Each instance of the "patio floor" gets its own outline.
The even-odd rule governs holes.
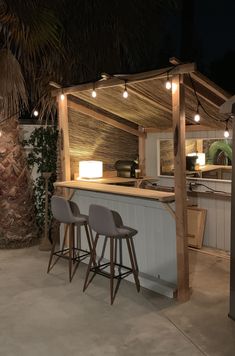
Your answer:
[[[190,276],[193,289],[191,301],[183,304],[143,289],[137,295],[134,284],[124,281],[122,282],[113,307],[109,305],[109,295],[108,280],[100,276],[96,277],[85,293],[82,292],[85,272],[85,265],[81,264],[72,282],[68,283],[68,272],[66,261],[60,261],[50,274],[46,274],[47,265],[49,254],[38,250],[38,246],[22,250],[0,250],[0,284],[1,288],[0,299],[0,356],[55,356],[69,355],[74,356],[115,356],[172,355],[187,356],[212,355],[235,356],[235,323],[227,317],[228,309],[228,296],[229,262],[225,259],[190,251]]]

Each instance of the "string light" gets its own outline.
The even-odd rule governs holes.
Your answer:
[[[227,118],[226,123],[224,134],[224,137],[227,138],[229,137],[228,123],[229,119],[228,120]]]
[[[167,80],[165,86],[167,90],[169,90],[173,87],[172,86],[171,82],[169,78],[169,74],[167,71]]]
[[[123,98],[128,98],[128,93],[126,83],[126,82],[125,80],[125,85],[123,93]]]
[[[91,94],[93,98],[96,98],[97,94],[95,88],[95,83],[93,83],[93,87],[92,94]]]
[[[200,123],[200,115],[198,110],[197,112],[194,116],[194,121],[198,123],[199,121]]]
[[[198,123],[199,121],[200,123],[201,116],[200,118],[199,109],[200,104],[198,104],[197,111],[195,115],[194,116],[194,121]]]
[[[62,93],[60,96],[61,101],[63,101],[65,99],[65,95]]]
[[[33,114],[36,118],[39,114],[40,113],[36,110],[34,110]]]

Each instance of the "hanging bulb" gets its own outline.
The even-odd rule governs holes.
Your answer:
[[[224,137],[227,138],[229,137],[229,131],[226,129],[224,132]]]
[[[93,89],[91,95],[93,98],[96,98],[97,94],[95,88],[95,83],[93,83]]]
[[[95,90],[93,88],[92,94],[91,94],[93,98],[96,98],[97,94]]]
[[[227,138],[229,137],[228,123],[228,118],[226,121],[226,125],[224,133],[224,137]]]
[[[169,90],[173,87],[172,86],[171,82],[169,78],[169,74],[167,72],[167,80],[165,86],[167,90]]]
[[[123,98],[128,98],[128,91],[126,90],[124,90],[123,94]]]
[[[40,113],[36,110],[34,110],[33,114],[36,118],[39,114]]]
[[[60,99],[63,101],[65,99],[65,95],[63,93],[60,95]]]
[[[128,98],[128,93],[126,85],[126,81],[125,80],[125,85],[123,93],[123,98]]]
[[[197,112],[194,116],[194,121],[196,122],[200,122],[200,114],[198,113]]]
[[[194,116],[194,121],[196,122],[200,122],[201,117],[200,119],[199,108],[200,104],[198,104],[197,111],[195,115]]]

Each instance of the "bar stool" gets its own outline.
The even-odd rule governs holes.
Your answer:
[[[58,241],[58,238],[55,238],[52,245],[47,272],[48,274],[60,258],[68,259],[69,265],[69,278],[70,283],[75,273],[79,263],[84,259],[90,255],[92,248],[92,239],[89,233],[88,228],[88,216],[81,214],[78,206],[75,202],[67,200],[66,198],[59,196],[53,196],[51,200],[51,207],[53,216],[58,222],[66,224],[63,242],[61,250],[55,251],[56,245]],[[86,234],[88,244],[89,248],[89,252],[78,247],[78,239],[76,240],[74,233],[74,229],[75,225],[78,227],[84,226]],[[68,229],[69,229],[69,244],[68,248],[65,248],[65,242]],[[58,257],[51,267],[53,256],[57,256]],[[81,251],[83,254],[79,255]],[[75,264],[74,268],[71,267]],[[77,245],[74,243],[77,241]]]
[[[138,276],[138,267],[133,240],[133,236],[137,234],[136,230],[126,226],[124,226],[120,215],[116,212],[109,209],[103,206],[97,205],[91,205],[89,211],[89,225],[96,233],[96,235],[87,270],[83,291],[85,291],[88,286],[96,274],[100,274],[106,277],[110,278],[110,291],[111,305],[112,305],[118,290],[121,280],[131,274],[133,274],[138,293],[140,289],[140,284]],[[110,262],[102,264],[100,264],[104,251],[102,252],[102,256],[99,260],[98,264],[94,263],[96,256],[96,247],[100,235],[105,236],[105,247],[108,238],[110,242]],[[122,260],[117,264],[117,243],[119,239],[120,246],[123,239],[126,240],[131,266],[132,268],[122,265]],[[91,271],[94,273],[89,281],[89,275]],[[114,279],[117,279],[117,283],[114,290]],[[110,272],[106,272],[105,269],[110,266]],[[118,274],[115,274],[115,267],[118,272]],[[121,256],[122,252],[123,251],[119,251]],[[93,261],[93,267],[91,266]],[[127,270],[124,272],[121,270]]]

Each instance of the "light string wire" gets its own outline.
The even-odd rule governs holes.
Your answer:
[[[190,74],[188,74],[190,79],[191,85],[194,92],[195,97],[196,97],[198,107],[199,109],[199,105],[200,106],[205,114],[209,117],[218,122],[229,122],[230,118],[231,117],[229,117],[225,119],[219,119],[214,116],[213,116],[210,114],[208,112],[202,104],[201,100],[199,98],[196,90],[194,81]]]

